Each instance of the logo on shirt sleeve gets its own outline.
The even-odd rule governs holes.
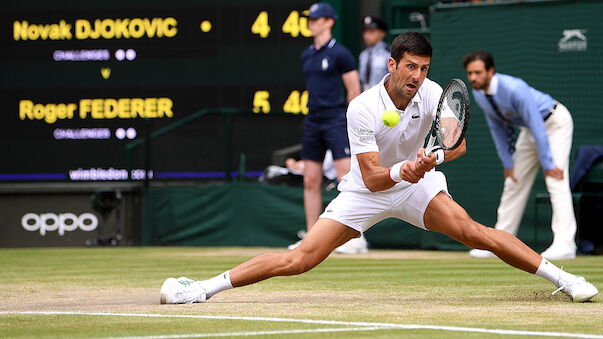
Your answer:
[[[358,128],[357,132],[358,132],[360,142],[374,142],[375,140],[374,131],[372,130],[367,129],[363,128]]]

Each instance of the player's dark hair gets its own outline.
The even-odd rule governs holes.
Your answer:
[[[464,56],[462,62],[464,68],[466,68],[469,63],[478,60],[480,60],[484,62],[486,70],[488,70],[494,67],[494,61],[493,57],[490,52],[486,51],[473,51]]]
[[[394,39],[391,45],[391,56],[398,64],[405,53],[416,54],[416,55],[432,57],[432,47],[429,41],[422,34],[415,32],[408,32],[399,35]]]

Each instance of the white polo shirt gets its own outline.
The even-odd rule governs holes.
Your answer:
[[[379,84],[362,93],[349,103],[347,114],[347,127],[351,152],[351,165],[350,172],[345,175],[338,186],[338,191],[369,192],[363,181],[357,158],[357,154],[369,152],[379,152],[380,166],[389,168],[395,163],[405,160],[416,160],[418,148],[423,147],[426,135],[430,130],[436,111],[439,99],[443,91],[440,85],[426,78],[421,86],[404,111],[397,109],[386,91],[384,83],[388,81],[390,76],[388,73]],[[395,127],[386,127],[382,121],[382,115],[385,110],[395,110],[400,116],[400,121]],[[402,181],[390,189],[404,188],[412,184]]]

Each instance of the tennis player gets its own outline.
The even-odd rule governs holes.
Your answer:
[[[422,145],[434,118],[442,88],[434,82],[426,78],[432,55],[432,46],[420,33],[403,33],[393,40],[391,57],[388,61],[389,72],[378,85],[364,92],[350,103],[347,113],[348,131],[352,154],[351,171],[343,177],[338,187],[341,192],[328,206],[298,248],[285,252],[261,254],[213,278],[202,281],[194,281],[184,277],[167,279],[161,288],[160,303],[183,303],[204,302],[220,291],[252,284],[272,277],[301,274],[321,263],[334,249],[368,229],[376,223],[388,217],[398,218],[420,228],[445,234],[469,247],[490,250],[508,264],[547,279],[570,296],[576,302],[587,301],[598,293],[597,288],[581,277],[567,273],[540,256],[511,234],[484,226],[474,221],[449,195],[444,174],[434,170],[438,151],[426,158]],[[400,122],[392,128],[382,125],[381,116],[386,109],[396,110],[400,115]],[[451,161],[463,155],[466,149],[464,140],[459,148],[444,152],[442,161]]]

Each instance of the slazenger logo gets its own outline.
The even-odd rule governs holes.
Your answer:
[[[82,231],[92,231],[96,229],[99,222],[97,217],[91,213],[82,213],[79,217],[72,213],[61,213],[63,214],[46,213],[38,215],[34,213],[26,213],[21,220],[21,224],[24,229],[28,231],[39,231],[41,236],[45,236],[47,231],[57,231],[60,236],[63,236],[65,232],[74,231],[79,227]]]
[[[587,38],[585,35],[588,30],[582,29],[569,29],[562,32],[563,36],[558,43],[558,47],[560,52],[571,51],[585,51],[587,48]]]

